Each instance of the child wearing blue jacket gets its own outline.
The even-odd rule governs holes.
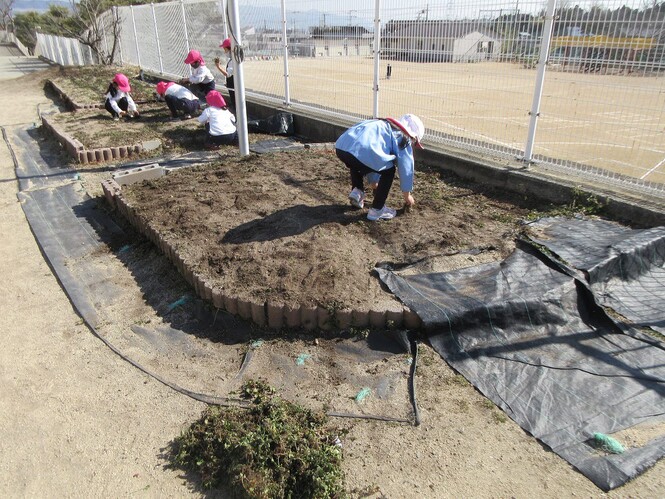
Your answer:
[[[352,126],[341,135],[335,144],[337,157],[349,168],[351,178],[352,190],[348,197],[352,206],[363,209],[365,197],[364,186],[364,176],[369,175],[371,184],[375,182],[378,175],[378,184],[375,190],[372,205],[368,212],[367,218],[371,221],[382,220],[389,220],[395,217],[397,211],[385,205],[394,178],[396,167],[399,172],[400,184],[406,206],[413,206],[415,202],[412,193],[413,188],[414,162],[412,143],[422,148],[421,140],[424,134],[424,125],[418,117],[412,114],[407,114],[397,119],[392,118],[367,120]]]

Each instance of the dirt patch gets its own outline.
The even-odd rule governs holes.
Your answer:
[[[388,222],[368,222],[365,211],[352,209],[346,202],[350,183],[348,171],[331,150],[319,151],[311,150],[223,158],[220,162],[174,172],[160,179],[123,188],[123,196],[184,258],[192,268],[214,286],[233,292],[240,298],[296,305],[318,305],[328,309],[401,310],[402,306],[391,293],[384,290],[372,271],[378,262],[388,262],[399,265],[418,262],[420,269],[441,271],[504,258],[513,249],[521,218],[528,214],[528,209],[514,204],[509,199],[499,200],[461,183],[458,179],[418,165],[415,183],[416,207],[407,212],[401,208],[397,218]],[[398,208],[402,196],[394,185],[387,203]]]

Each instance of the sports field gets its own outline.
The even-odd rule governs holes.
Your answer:
[[[565,72],[554,66],[547,70],[533,154],[592,166],[657,183],[665,183],[665,74],[609,74]],[[468,144],[497,151],[525,150],[537,71],[514,63],[485,62],[477,63],[415,63],[396,61],[381,61],[379,89],[379,116],[398,115],[408,112],[419,114],[427,128],[426,142],[444,134],[459,137]],[[369,116],[373,113],[373,60],[369,58],[289,58],[289,86],[291,101],[315,104],[328,109]],[[244,65],[246,89],[284,96],[284,62],[280,60],[247,60]],[[392,78],[386,79],[387,63],[392,65]]]

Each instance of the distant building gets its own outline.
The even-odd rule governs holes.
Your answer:
[[[472,21],[426,20],[410,20],[398,21],[392,20],[386,24],[382,37],[382,53],[385,58],[421,62],[472,62],[498,59],[501,51],[501,38],[482,22]]]
[[[365,28],[361,26],[326,26],[324,27],[314,27],[310,29],[311,39],[311,44],[313,48],[314,57],[347,57],[351,56],[362,57],[367,57],[372,55],[373,35]]]

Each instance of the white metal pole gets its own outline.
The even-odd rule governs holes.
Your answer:
[[[183,26],[184,28],[184,35],[186,47],[186,53],[189,53],[190,49],[187,26],[187,22],[184,5],[184,0],[180,0],[181,9]],[[192,74],[191,66],[188,65],[189,72],[191,76],[191,72]]]
[[[284,47],[284,93],[285,98],[284,103],[287,107],[291,105],[290,100],[289,74],[288,59],[288,45],[287,22],[286,15],[285,0],[281,0],[282,30],[283,43]]]
[[[151,7],[153,20],[154,30],[159,61],[160,70],[160,74],[164,73],[163,63],[160,45],[155,12],[154,3],[150,3]]]
[[[140,68],[141,66],[141,62],[140,51],[137,33],[134,12],[134,7],[130,6],[131,17],[132,21],[133,31],[135,40],[137,59],[137,63]]]
[[[229,0],[229,26],[231,33],[231,45],[234,67],[234,79],[236,106],[237,129],[238,131],[240,152],[241,156],[245,156],[249,154],[246,105],[243,68],[243,54],[240,27],[239,8],[238,10],[237,0]]]
[[[380,60],[381,27],[380,14],[380,0],[375,0],[374,40],[374,70],[373,103],[373,117],[376,119],[379,115],[379,82]]]
[[[532,105],[530,113],[530,121],[527,140],[525,148],[524,162],[531,162],[532,158],[538,119],[540,111],[540,107],[547,62],[548,61],[550,45],[553,27],[554,13],[556,5],[556,0],[548,0],[544,27],[539,59],[537,66],[537,76]]]
[[[228,33],[227,14],[226,16],[227,10],[227,1],[224,0],[220,0],[221,10],[222,8],[223,27],[224,39],[225,39],[229,37]]]

